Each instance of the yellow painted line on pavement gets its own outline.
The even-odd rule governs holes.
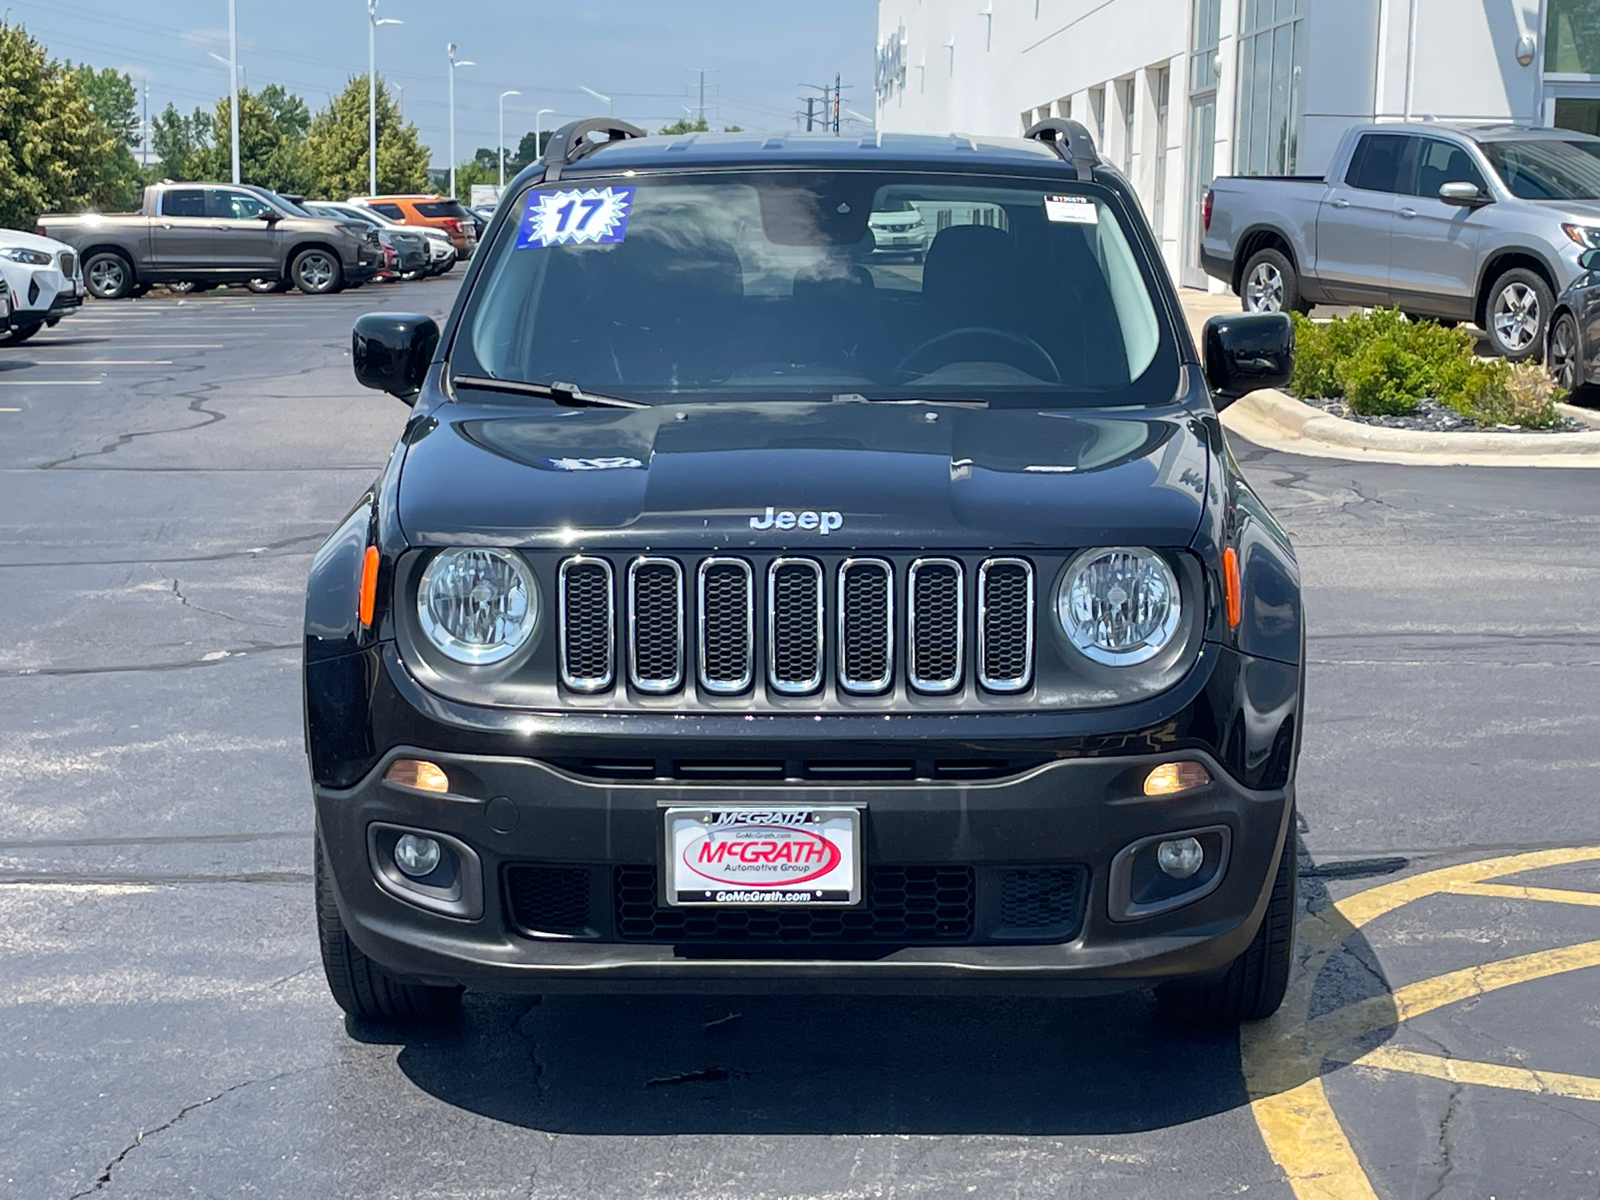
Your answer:
[[[1600,1102],[1600,1078],[1559,1072],[1537,1071],[1525,1068],[1424,1054],[1385,1046],[1351,1058],[1351,1065],[1424,1076],[1448,1081],[1480,1085],[1544,1095]]]
[[[1538,952],[1408,985],[1388,995],[1361,1000],[1312,1021],[1310,1007],[1315,984],[1330,956],[1365,925],[1415,900],[1524,871],[1600,859],[1600,845],[1548,849],[1459,864],[1376,886],[1334,902],[1301,921],[1297,929],[1298,973],[1292,977],[1283,1007],[1270,1019],[1240,1027],[1241,1062],[1254,1117],[1270,1156],[1283,1169],[1297,1200],[1367,1200],[1377,1195],[1328,1099],[1321,1078],[1326,1060],[1362,1057],[1359,1047],[1339,1055],[1350,1039],[1438,1007],[1518,983],[1600,964],[1600,941]]]
[[[1451,894],[1529,900],[1600,907],[1600,892],[1488,883],[1454,885],[1446,890]]]

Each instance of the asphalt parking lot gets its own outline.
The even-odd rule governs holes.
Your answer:
[[[350,378],[347,331],[357,313],[387,306],[444,314],[459,276],[324,298],[232,292],[95,305],[0,358],[0,1192],[13,1197],[959,1197],[976,1196],[1559,1197],[1600,1195],[1600,483],[1586,471],[1399,467],[1307,459],[1234,446],[1253,483],[1293,532],[1306,579],[1311,663],[1300,789],[1301,961],[1281,1015],[1238,1036],[1174,1029],[1139,994],[1091,1001],[767,997],[469,998],[460,1025],[425,1036],[347,1024],[325,991],[311,916],[311,814],[300,727],[298,670],[302,581],[314,549],[381,467],[409,410]]]

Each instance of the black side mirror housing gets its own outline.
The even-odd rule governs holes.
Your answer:
[[[413,313],[371,313],[358,318],[352,333],[352,364],[357,380],[364,386],[390,393],[409,405],[415,402],[440,339],[440,329],[431,317]]]
[[[1219,411],[1232,401],[1254,390],[1284,387],[1292,378],[1294,355],[1294,326],[1287,313],[1241,313],[1211,317],[1202,330],[1204,373]]]
[[[259,218],[269,224],[275,224],[282,220],[283,215],[274,210],[268,209],[263,211],[259,214]]]
[[[1595,271],[1600,270],[1600,249],[1590,249],[1582,252],[1578,260],[1580,266],[1587,271]]]

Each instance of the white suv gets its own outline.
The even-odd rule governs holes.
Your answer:
[[[49,238],[11,229],[0,229],[0,274],[8,286],[13,307],[9,329],[0,333],[0,345],[15,344],[27,340],[45,326],[55,326],[65,314],[82,305],[85,290],[77,253],[67,244]]]

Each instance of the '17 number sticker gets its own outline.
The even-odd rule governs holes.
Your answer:
[[[581,190],[537,191],[531,193],[521,219],[516,246],[522,248],[588,243],[616,243],[623,242],[635,189],[631,185]]]

